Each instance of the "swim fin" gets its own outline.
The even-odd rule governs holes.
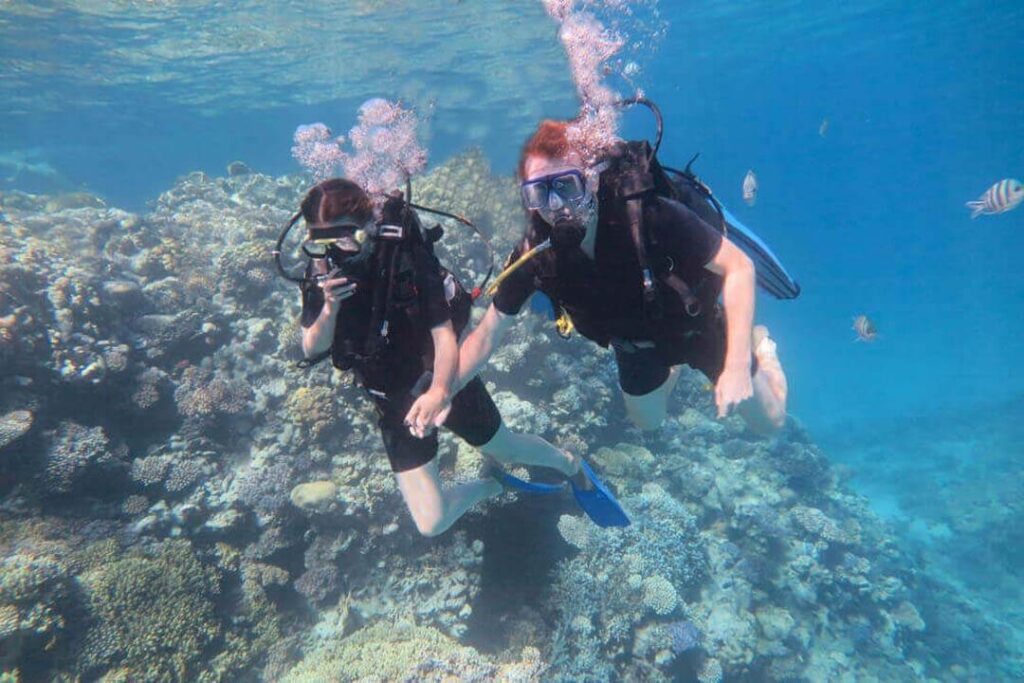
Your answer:
[[[574,496],[579,506],[591,519],[594,523],[601,527],[622,527],[630,525],[630,520],[621,506],[610,491],[597,476],[585,459],[580,459],[582,469],[593,484],[593,489],[585,490],[578,487],[570,480]]]
[[[493,466],[488,469],[488,474],[495,479],[505,487],[524,492],[538,494],[545,494],[559,492],[565,488],[565,483],[553,484],[526,481],[508,473],[499,466]]]
[[[554,321],[557,317],[554,305],[549,297],[537,290],[532,296],[530,300],[530,307],[532,311],[550,321]]]
[[[800,293],[801,287],[788,272],[774,253],[754,232],[745,226],[723,206],[722,213],[728,226],[726,237],[740,248],[754,263],[758,285],[778,299],[795,299]]]

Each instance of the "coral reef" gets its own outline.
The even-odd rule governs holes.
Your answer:
[[[5,557],[0,565],[0,666],[18,660],[22,652],[53,648],[58,639],[63,636],[67,620],[65,615],[71,608],[72,581],[66,568],[52,557],[18,553]]]
[[[101,426],[88,428],[72,421],[64,421],[56,429],[46,433],[48,445],[45,456],[45,466],[41,474],[47,488],[54,493],[69,493],[76,484],[89,475],[101,475],[123,464],[118,449],[112,449],[108,438]]]
[[[185,175],[141,215],[130,214],[89,199],[1,193],[0,342],[1,381],[0,620],[4,671],[27,680],[492,680],[936,680],[1013,680],[1023,673],[1022,647],[999,621],[962,596],[957,585],[921,562],[848,486],[809,436],[794,423],[770,441],[756,437],[737,419],[718,420],[699,374],[683,372],[663,430],[641,435],[624,421],[610,352],[557,336],[545,318],[525,311],[484,376],[508,425],[537,432],[588,458],[616,491],[634,522],[628,529],[598,529],[567,498],[526,499],[509,493],[486,503],[440,538],[422,539],[409,521],[377,433],[375,411],[348,377],[325,366],[297,371],[298,289],[267,277],[271,243],[310,183],[302,176],[272,178],[235,164],[226,176]],[[417,201],[472,217],[502,257],[518,238],[523,224],[512,177],[494,177],[479,150],[471,150],[432,169],[414,182]],[[966,489],[935,487],[947,513],[948,556],[972,553],[1005,570],[1018,558],[1020,478],[1010,476]],[[437,253],[467,285],[487,271],[486,248],[468,231],[448,223]],[[444,435],[438,459],[446,481],[475,478],[481,461],[475,450]],[[503,571],[522,583],[530,570],[532,583],[519,593],[498,580]],[[983,547],[987,537],[1012,548],[1002,557]]]
[[[82,575],[81,579],[88,603],[88,608],[96,623],[86,634],[80,664],[85,672],[116,665],[128,678],[151,681],[171,681],[191,678],[201,669],[204,650],[219,636],[220,628],[214,617],[213,600],[219,590],[219,578],[215,570],[203,566],[194,556],[186,543],[170,542],[153,556],[128,557],[96,568]]]
[[[539,680],[544,668],[536,650],[528,648],[521,653],[521,660],[500,664],[455,641],[432,629],[405,623],[392,624],[381,622],[316,650],[283,678],[282,683],[312,683],[318,681],[363,681],[372,682],[399,681],[468,681],[497,680],[522,682]]]
[[[0,417],[0,450],[13,443],[23,436],[31,429],[34,419],[33,413],[27,410],[17,410]]]

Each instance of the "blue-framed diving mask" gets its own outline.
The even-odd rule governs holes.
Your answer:
[[[581,243],[586,233],[586,224],[593,205],[593,194],[588,190],[585,173],[578,169],[569,169],[527,180],[521,183],[521,197],[525,208],[536,212],[551,228],[551,241],[553,247],[575,247]]]

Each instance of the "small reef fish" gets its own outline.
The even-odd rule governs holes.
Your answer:
[[[999,181],[993,185],[982,195],[976,200],[966,202],[966,206],[972,209],[971,219],[984,214],[989,215],[1003,213],[1014,209],[1024,201],[1024,187],[1019,180],[1007,178]]]
[[[758,190],[758,185],[757,178],[753,170],[748,170],[743,182],[742,191],[743,200],[750,206],[754,206],[756,202]]]
[[[828,118],[826,116],[821,122],[818,131],[820,137],[824,138],[828,131],[830,123]]]
[[[874,323],[865,315],[860,315],[854,318],[852,329],[856,332],[857,336],[856,341],[871,342],[875,341],[878,336],[878,332]]]

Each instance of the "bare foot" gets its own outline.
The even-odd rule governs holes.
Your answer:
[[[576,488],[582,490],[590,490],[594,488],[593,483],[587,475],[581,465],[582,460],[582,456],[571,455],[576,469],[575,474],[570,475],[569,479]]]
[[[785,405],[788,392],[787,380],[777,354],[777,344],[770,336],[767,327],[763,325],[756,325],[752,332],[752,342],[754,354],[757,359],[759,372],[764,372],[764,376],[773,395],[781,404]]]

